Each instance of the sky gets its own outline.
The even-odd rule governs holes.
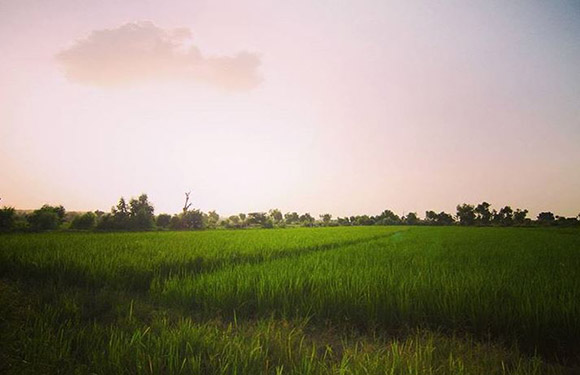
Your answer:
[[[580,214],[580,1],[484,1],[196,0],[0,0],[0,204],[28,210],[46,204],[63,204],[68,211],[108,210],[123,196],[128,199],[146,192],[158,212],[180,212],[186,191],[190,191],[194,207],[224,215],[272,209],[338,215],[377,214],[388,208],[400,214],[430,210],[453,212],[458,203],[490,202],[497,209],[505,205],[529,209],[532,216],[547,210],[566,217]]]

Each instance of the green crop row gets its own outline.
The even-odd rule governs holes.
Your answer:
[[[538,349],[545,353],[555,353],[580,348],[580,236],[542,230],[523,230],[488,228],[420,228],[394,234],[390,237],[343,247],[327,253],[316,253],[254,265],[242,265],[195,277],[175,277],[154,283],[153,294],[166,304],[181,306],[206,316],[222,315],[255,318],[274,316],[282,318],[306,318],[321,322],[329,320],[338,325],[351,325],[361,328],[381,327],[393,330],[421,326],[452,332],[468,332],[480,337],[491,336],[518,344],[532,351]]]
[[[562,367],[547,364],[538,357],[525,357],[514,348],[506,349],[489,342],[483,343],[464,337],[446,336],[426,330],[416,330],[404,338],[397,339],[376,335],[363,336],[351,334],[337,335],[326,330],[311,330],[306,321],[264,319],[253,322],[196,322],[189,318],[172,319],[159,316],[145,322],[139,317],[146,309],[138,300],[116,307],[115,319],[111,322],[87,320],[82,311],[88,299],[71,289],[40,288],[31,293],[40,297],[21,296],[22,291],[10,284],[2,283],[0,287],[0,327],[3,333],[0,338],[0,373],[9,375],[36,374],[93,374],[97,375],[154,374],[230,375],[239,374],[305,375],[358,374],[491,374],[537,375],[544,374],[562,374]],[[49,301],[37,303],[49,295],[53,298]]]
[[[3,235],[0,239],[0,276],[10,274],[21,278],[62,281],[66,284],[100,287],[126,288],[134,290],[147,291],[154,277],[166,277],[170,275],[189,275],[213,271],[225,266],[247,263],[257,263],[272,259],[298,255],[314,251],[328,249],[385,236],[403,228],[367,227],[363,228],[300,228],[267,230],[183,232],[105,233],[60,233]]]

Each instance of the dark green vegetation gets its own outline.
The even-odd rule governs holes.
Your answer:
[[[580,230],[571,228],[357,227],[191,232],[10,234],[0,237],[0,373],[15,374],[381,374],[577,374],[580,357]]]
[[[331,214],[323,214],[318,221],[308,213],[300,215],[296,212],[283,213],[277,209],[272,209],[267,212],[254,212],[222,217],[215,211],[205,213],[198,209],[191,209],[190,194],[186,193],[186,200],[181,213],[173,215],[161,214],[155,216],[154,209],[146,194],[130,199],[128,204],[122,196],[117,205],[112,207],[110,214],[100,211],[80,213],[67,213],[63,206],[55,206],[45,205],[39,209],[28,213],[18,212],[12,207],[3,207],[0,211],[0,232],[35,232],[56,230],[135,231],[166,230],[195,230],[225,228],[230,229],[263,228],[267,229],[291,227],[368,226],[378,225],[383,226],[405,225],[444,226],[456,225],[469,226],[500,226],[504,227],[517,226],[541,226],[580,227],[580,217],[569,217],[557,216],[550,212],[541,212],[535,221],[527,217],[528,209],[513,209],[507,205],[498,211],[491,208],[491,204],[484,202],[477,205],[463,204],[457,205],[455,216],[444,212],[426,211],[424,219],[420,219],[414,211],[400,217],[389,209],[376,216],[360,215],[333,219]]]

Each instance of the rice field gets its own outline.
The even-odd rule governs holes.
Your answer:
[[[580,372],[580,229],[544,228],[382,227],[354,227],[188,232],[8,234],[0,236],[0,374],[572,374]]]

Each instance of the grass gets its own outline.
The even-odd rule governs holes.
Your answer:
[[[576,374],[580,350],[580,231],[574,229],[357,227],[345,228],[150,233],[6,235],[0,237],[0,373],[17,374],[407,374]]]
[[[57,233],[4,235],[0,240],[0,275],[9,274],[22,278],[42,280],[57,279],[69,284],[97,287],[109,287],[147,291],[152,278],[175,274],[188,275],[214,271],[227,265],[262,262],[271,259],[298,255],[309,252],[337,247],[347,244],[362,242],[390,234],[390,230],[378,227],[361,228],[305,228],[269,230],[182,232],[105,233]]]
[[[398,233],[396,238],[385,238],[343,247],[330,253],[314,253],[296,258],[282,259],[266,263],[233,267],[197,277],[172,277],[155,285],[153,291],[164,303],[181,305],[193,311],[203,311],[208,316],[220,314],[258,318],[273,315],[285,318],[308,317],[318,321],[330,320],[339,325],[349,324],[364,328],[377,326],[393,330],[419,326],[440,329],[450,332],[468,332],[480,337],[492,336],[513,342],[530,351],[539,350],[544,354],[560,355],[570,348],[578,349],[580,345],[580,237],[549,232],[491,228],[422,228]]]

